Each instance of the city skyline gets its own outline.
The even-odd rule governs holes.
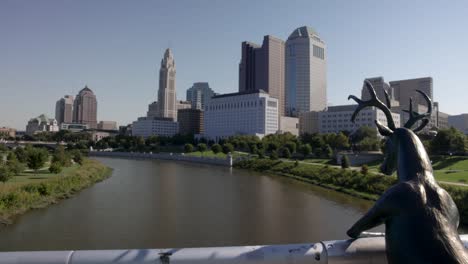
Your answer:
[[[279,1],[253,3],[242,20],[237,19],[245,3],[227,3],[221,4],[205,1],[198,3],[169,3],[161,4],[146,2],[135,5],[101,3],[44,1],[40,3],[27,2],[1,2],[0,7],[0,33],[7,41],[0,43],[0,54],[4,60],[0,61],[0,125],[24,130],[26,122],[33,116],[43,113],[53,117],[55,100],[66,94],[76,94],[87,83],[99,98],[99,120],[114,120],[123,125],[145,114],[147,105],[156,98],[157,70],[161,52],[169,46],[177,56],[178,63],[177,92],[181,96],[195,82],[209,82],[220,93],[236,92],[238,85],[238,64],[241,57],[239,46],[245,39],[260,44],[264,35],[272,35],[285,40],[293,29],[303,26],[314,27],[327,44],[327,68],[328,102],[332,105],[345,104],[347,95],[359,93],[364,78],[382,76],[387,80],[400,80],[430,76],[434,81],[434,99],[440,103],[441,111],[456,115],[467,112],[463,98],[449,95],[462,94],[465,83],[463,79],[468,53],[460,45],[468,40],[462,33],[467,20],[463,14],[468,11],[468,3],[452,1],[450,6],[435,2],[407,2],[377,3],[368,1],[348,2],[299,1],[292,4]],[[196,23],[191,23],[189,14],[195,10],[201,13]],[[104,10],[109,10],[104,21],[101,16]],[[174,23],[166,21],[170,16]],[[322,10],[315,13],[309,10]]]

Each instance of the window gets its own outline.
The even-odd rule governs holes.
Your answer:
[[[324,49],[315,45],[313,45],[313,56],[319,58],[323,60],[324,58]]]

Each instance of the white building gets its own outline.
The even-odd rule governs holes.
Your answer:
[[[164,56],[161,62],[161,66],[159,74],[159,80],[158,101],[157,105],[159,108],[159,112],[158,110],[159,117],[166,118],[172,118],[173,120],[177,120],[177,109],[176,90],[175,86],[176,74],[176,70],[174,58],[171,49],[166,49]]]
[[[328,107],[327,111],[319,112],[318,115],[318,125],[320,133],[338,133],[342,131],[347,131],[352,132],[356,131],[359,127],[366,126],[373,128],[374,127],[378,133],[375,121],[376,120],[385,125],[388,123],[385,114],[381,110],[374,107],[368,107],[360,111],[356,118],[354,124],[351,120],[352,115],[357,107],[357,105],[342,105],[340,106],[336,106]],[[392,112],[392,116],[396,127],[400,127],[400,114]]]
[[[468,114],[466,113],[464,113],[464,114],[448,116],[448,125],[452,127],[456,128],[463,132],[463,133],[468,135]]]
[[[313,28],[303,26],[293,31],[286,42],[285,69],[285,92],[286,116],[298,116],[299,113],[313,111],[323,111],[326,107],[327,101],[326,54],[326,45]]]
[[[265,92],[261,90],[260,91],[240,93],[227,94],[215,96],[209,101],[205,107],[204,118],[204,136],[209,139],[217,140],[238,134],[247,135],[256,135],[260,137],[270,134],[276,133],[278,129],[278,99],[271,97]]]
[[[167,137],[173,136],[178,133],[179,126],[178,122],[174,122],[172,118],[157,118],[141,117],[137,120],[132,123],[132,135],[137,136],[148,137],[153,135],[162,136],[169,136]]]
[[[293,117],[283,116],[279,116],[279,128],[278,133],[286,133],[288,132],[294,135],[299,136],[299,118]]]
[[[55,132],[59,131],[59,128],[57,120],[49,118],[45,115],[43,114],[35,118],[30,119],[26,127],[26,134],[31,135],[42,132]]]

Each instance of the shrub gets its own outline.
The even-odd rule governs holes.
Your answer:
[[[216,154],[221,152],[222,150],[222,149],[221,145],[217,144],[213,144],[211,148],[212,151],[214,151],[212,152]]]
[[[277,160],[279,158],[278,155],[277,151],[272,151],[270,155],[270,159],[273,160]]]
[[[60,173],[62,170],[62,165],[58,162],[54,162],[50,165],[49,169],[49,172],[56,174]]]
[[[232,153],[234,150],[234,146],[232,144],[228,143],[227,143],[223,145],[222,150],[224,154]]]
[[[365,164],[364,163],[361,167],[361,172],[363,175],[367,175],[369,171],[368,166]]]
[[[0,166],[0,181],[4,183],[10,179],[12,178],[13,174],[8,167],[9,166],[1,165]]]
[[[81,165],[83,164],[83,157],[82,153],[78,150],[74,150],[72,153],[72,157],[73,161]]]
[[[206,151],[207,149],[207,145],[203,143],[199,143],[197,146],[198,151],[200,151],[202,153]]]
[[[287,159],[291,158],[291,153],[289,149],[290,148],[285,147],[281,149],[281,155],[283,158],[287,158]]]
[[[342,155],[341,160],[341,168],[346,169],[344,168],[348,168],[350,167],[350,163],[348,157],[346,155]]]
[[[312,148],[311,148],[310,144],[305,144],[300,147],[300,151],[302,154],[304,159],[312,152]]]
[[[194,151],[194,147],[193,145],[188,143],[189,144],[185,144],[184,147],[184,152],[186,153],[190,153]]]

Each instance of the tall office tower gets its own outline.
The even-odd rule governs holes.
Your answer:
[[[73,123],[87,124],[91,128],[97,128],[97,102],[96,97],[92,90],[85,86],[78,94],[75,99],[74,103],[73,112]]]
[[[59,99],[56,103],[55,114],[55,118],[60,126],[61,123],[72,123],[73,119],[73,107],[74,101],[73,96],[69,95],[65,95],[63,98]]]
[[[164,118],[172,118],[175,122],[177,119],[177,108],[176,93],[175,82],[176,72],[175,63],[171,49],[166,49],[164,56],[161,62],[161,66],[159,74],[159,84],[158,97],[159,117]]]
[[[413,102],[415,106],[417,104],[422,105],[426,105],[424,98],[420,94],[415,91],[420,90],[425,93],[433,100],[433,79],[430,77],[421,78],[404,80],[391,81],[389,84],[393,91],[395,99],[399,101],[401,106],[405,108],[405,109],[409,109],[409,101],[410,97],[413,97]]]
[[[210,88],[208,82],[195,82],[191,88],[187,89],[186,94],[186,100],[191,102],[191,108],[194,109],[198,109],[203,110],[208,101],[215,95],[214,91]]]
[[[386,102],[385,95],[385,90],[389,95],[389,97],[393,96],[393,93],[391,87],[386,83],[385,82],[383,77],[374,77],[372,78],[366,78],[365,81],[369,81],[372,85],[373,86],[377,96],[382,102]],[[361,99],[364,100],[368,100],[371,98],[368,90],[365,85],[364,83],[361,92]]]
[[[301,112],[318,111],[326,110],[327,102],[327,95],[326,50],[326,46],[323,40],[321,40],[315,30],[309,27],[303,26],[293,31],[286,42],[286,65],[285,63],[286,74],[285,89],[286,115],[291,116],[298,116]]]
[[[278,99],[279,103],[279,115],[284,116],[285,93],[284,86],[285,72],[284,68],[285,58],[285,45],[284,41],[272,36],[268,35],[264,37],[262,46],[249,42],[242,42],[242,57],[239,66],[239,92],[252,92],[262,90],[268,92],[271,97]]]

